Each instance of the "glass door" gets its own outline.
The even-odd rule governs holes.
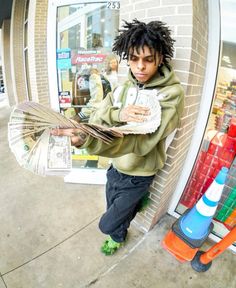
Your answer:
[[[88,122],[90,115],[103,99],[112,89],[112,85],[106,75],[106,69],[111,58],[115,57],[112,53],[112,44],[118,30],[119,24],[119,11],[120,5],[119,1],[52,1],[54,5],[50,9],[55,9],[56,23],[56,79],[56,93],[52,102],[55,103],[56,108],[67,117],[72,118],[80,122]],[[105,170],[108,166],[110,161],[106,158],[88,154],[86,149],[78,149],[72,146],[73,171],[65,177],[65,181],[71,182],[88,183],[105,183]]]

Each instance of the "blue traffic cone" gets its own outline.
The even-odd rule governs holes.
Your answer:
[[[213,182],[205,193],[200,199],[194,207],[180,219],[180,228],[183,234],[189,238],[193,240],[199,240],[205,238],[209,233],[209,228],[211,224],[212,220],[217,208],[220,199],[222,194],[223,189],[226,179],[228,171],[228,168],[224,167],[223,166]]]

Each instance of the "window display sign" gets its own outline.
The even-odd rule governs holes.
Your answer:
[[[72,101],[71,94],[70,96],[70,91],[63,91],[59,92],[59,100],[60,108],[67,108],[71,107]]]
[[[96,63],[100,64],[103,63],[107,55],[103,54],[93,54],[87,53],[89,54],[80,54],[74,55],[72,59],[72,63],[73,65],[87,63],[92,64],[96,64]]]
[[[57,49],[57,68],[60,69],[67,69],[71,68],[71,50],[70,48],[67,48],[63,49]]]

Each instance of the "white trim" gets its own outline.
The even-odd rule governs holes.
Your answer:
[[[96,0],[98,1],[94,0],[49,0],[49,4],[51,2],[53,2],[54,5],[58,7],[59,6],[63,6],[77,4],[82,4],[97,3],[101,3],[114,2],[118,2],[121,0],[116,1],[114,0],[110,1],[104,0]]]
[[[11,18],[10,27],[10,65],[11,69],[10,74],[11,72],[11,77],[12,89],[15,103],[13,104],[18,104],[18,98],[16,86],[15,68],[14,53],[15,46],[14,39],[14,21],[16,21],[15,17],[13,17]],[[12,5],[11,13],[13,13],[15,12],[16,0],[13,0]]]
[[[220,41],[220,21],[219,0],[209,0],[208,3],[209,35],[208,38],[208,49],[206,70],[205,79],[198,117],[195,130],[192,139],[188,153],[173,197],[168,210],[169,214],[173,215],[176,207],[182,194],[187,182],[198,153],[205,131],[211,109],[212,103],[212,98],[214,94],[215,82],[216,82],[218,67],[218,60],[220,53],[219,45]],[[209,95],[213,95],[210,98]]]
[[[217,243],[221,240],[221,238],[211,233],[209,236],[210,239]],[[236,246],[232,245],[231,245],[226,249],[229,250],[230,250],[234,253],[236,253]]]
[[[49,0],[48,7],[47,36],[48,34],[47,40],[47,44],[48,66],[49,88],[49,96],[50,100],[51,108],[57,110],[55,111],[60,111],[59,103],[57,95],[58,95],[57,78],[56,54],[56,33],[57,29],[56,24],[57,26],[56,19],[57,7],[55,4],[56,1]]]
[[[107,180],[106,175],[106,170],[102,169],[98,169],[78,168],[73,168],[70,173],[65,176],[64,178],[64,182],[69,183],[89,184],[94,184],[105,185],[105,184]]]

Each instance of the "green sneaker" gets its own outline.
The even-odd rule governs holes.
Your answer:
[[[105,254],[106,255],[112,255],[120,248],[124,245],[124,242],[121,242],[121,243],[114,241],[109,235],[109,237],[103,244],[101,248],[101,252]]]

